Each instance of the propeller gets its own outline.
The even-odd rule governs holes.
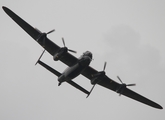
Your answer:
[[[119,76],[117,76],[117,77],[121,83],[126,85],[127,86],[136,86],[136,84],[127,84],[123,83]]]
[[[49,34],[55,31],[55,29],[52,30],[46,33],[47,34]]]
[[[104,64],[103,72],[104,70],[105,72],[105,70],[107,63],[106,61]]]
[[[93,90],[96,84],[94,84],[86,98],[88,98],[91,93]]]
[[[62,40],[64,47],[66,47],[65,44],[64,38],[62,36]],[[78,52],[70,49],[67,50],[74,53],[76,53]]]
[[[104,77],[105,75],[105,70],[107,63],[106,61],[104,64],[103,71],[101,71],[97,73],[92,75],[93,78],[94,76],[94,80],[90,82],[94,85],[93,86],[90,91],[88,95],[86,96],[88,97],[90,95],[94,88],[96,84],[100,82],[100,81],[101,80],[97,79],[98,76],[98,79],[100,77]],[[92,83],[93,81],[94,83]],[[96,81],[97,82],[95,82],[95,81]],[[95,78],[95,77],[96,77],[96,78]]]
[[[36,28],[34,29],[40,33],[38,37],[36,39],[37,43],[38,41],[40,45],[44,48],[45,48],[45,42],[47,38],[47,35],[55,31],[55,29],[52,30],[46,33],[42,33],[39,29]]]
[[[45,39],[47,35],[55,31],[55,29],[52,30],[46,33],[42,33],[39,29],[35,28],[35,30],[39,32],[41,34],[38,36],[39,37],[35,39],[38,41],[42,38],[43,42],[43,45],[45,43]]]
[[[39,62],[45,51],[45,48],[44,50],[37,61],[35,65]]]
[[[119,76],[117,76],[117,77],[121,83],[122,83],[116,91],[116,92],[120,94],[119,95],[120,97],[126,87],[129,86],[136,86],[136,84],[127,84],[123,83]]]
[[[101,75],[105,75],[105,70],[107,63],[106,61],[104,64],[103,71],[101,71],[97,73],[92,75],[92,77],[97,77]]]

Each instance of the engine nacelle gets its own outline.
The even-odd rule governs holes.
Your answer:
[[[127,85],[126,84],[122,84],[120,85],[119,86],[116,90],[117,94],[118,92],[120,96],[126,88]]]
[[[94,84],[92,85],[99,83],[102,77],[103,78],[105,76],[105,72],[104,71],[100,71],[102,72],[99,72],[95,74],[92,75],[93,78],[91,80],[91,84]]]
[[[98,77],[95,77],[91,79],[91,84],[93,85],[95,84],[99,81]]]
[[[65,47],[61,48],[60,48],[58,52],[53,56],[53,59],[56,61],[60,60],[67,52],[69,50]]]

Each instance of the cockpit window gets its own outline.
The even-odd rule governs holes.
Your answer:
[[[90,51],[86,51],[83,55],[88,56],[92,59],[92,53]]]

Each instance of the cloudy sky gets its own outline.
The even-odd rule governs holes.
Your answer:
[[[111,78],[118,82],[116,76],[119,75],[125,83],[137,83],[136,87],[129,88],[156,102],[165,107],[165,53],[164,55],[165,47],[165,2],[161,0],[104,0],[46,0],[0,0],[0,4],[9,8],[33,26],[45,32],[55,29],[56,31],[47,37],[60,46],[62,46],[61,36],[65,38],[66,46],[79,52],[74,56],[79,57],[84,51],[88,50],[92,52],[94,59],[90,65],[101,72],[104,62],[107,61],[106,74]],[[71,86],[65,83],[58,87],[57,77],[38,65],[34,65],[41,53],[43,49],[15,23],[5,13],[1,8],[0,13],[1,18],[0,27],[1,38],[0,43],[0,90],[0,120],[46,120],[50,120],[55,119],[66,120],[70,119],[75,120],[86,120],[90,119],[95,120],[109,119],[114,120],[122,119],[131,120],[156,120],[165,120],[164,110],[159,110],[140,103],[124,96],[119,97],[119,95],[109,90],[97,85],[88,99],[86,99],[86,95],[77,90]],[[67,66],[60,62],[54,62],[52,57],[46,52],[42,58],[42,60],[59,71],[62,72]],[[74,80],[90,91],[91,87],[89,80],[81,76],[77,76]]]

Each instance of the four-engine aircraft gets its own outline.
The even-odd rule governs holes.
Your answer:
[[[25,21],[9,9],[8,8],[3,6],[3,10],[24,30],[38,43],[45,49],[39,58],[36,64],[38,63],[39,64],[57,76],[58,76],[59,85],[61,85],[61,83],[66,82],[83,92],[89,96],[96,84],[100,85],[115,92],[119,93],[119,95],[124,95],[135,100],[155,108],[162,109],[163,109],[163,107],[156,103],[127,88],[127,86],[135,86],[135,84],[127,84],[123,83],[119,77],[118,78],[121,83],[121,84],[118,83],[113,80],[106,75],[105,71],[106,65],[106,61],[103,68],[103,71],[98,71],[93,68],[89,66],[91,61],[92,61],[92,53],[89,51],[84,52],[83,55],[78,58],[74,57],[73,55],[69,53],[69,51],[75,53],[76,51],[68,49],[65,45],[64,39],[62,39],[64,46],[65,47],[60,47],[53,42],[47,38],[47,34],[54,32],[54,30],[52,30],[47,33],[43,33],[37,29],[32,27],[32,26]],[[68,68],[62,73],[59,72],[46,64],[40,60],[40,59],[44,53],[45,50],[49,52],[53,57],[54,60],[57,61],[59,60],[68,66]],[[85,89],[76,83],[72,81],[72,80],[80,74],[88,78],[93,86],[91,90],[89,91]]]

